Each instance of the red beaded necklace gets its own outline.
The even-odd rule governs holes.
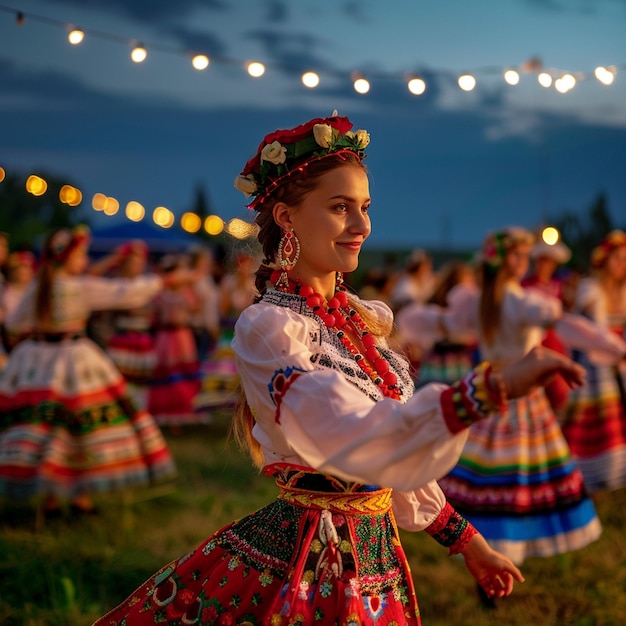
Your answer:
[[[398,400],[401,396],[401,391],[397,384],[397,375],[390,370],[389,363],[378,349],[375,338],[369,331],[365,323],[357,311],[349,305],[348,299],[344,286],[338,286],[333,297],[327,303],[323,296],[315,291],[309,285],[300,285],[289,279],[287,286],[283,282],[279,290],[304,297],[307,305],[317,317],[321,319],[327,327],[335,332],[342,343],[348,350],[364,373],[380,388],[384,396]],[[360,338],[365,354],[361,354],[344,329],[348,324]],[[272,276],[272,282],[277,283],[279,272],[275,272],[276,276]]]

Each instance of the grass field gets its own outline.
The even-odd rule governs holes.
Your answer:
[[[173,484],[98,498],[99,514],[90,518],[47,521],[42,528],[37,527],[32,507],[8,502],[2,503],[0,527],[0,624],[4,626],[86,626],[126,596],[162,564],[190,550],[219,527],[262,506],[277,494],[273,481],[258,474],[249,463],[226,439],[228,414],[218,415],[214,425],[186,429],[182,435],[167,438],[179,468],[179,476]],[[460,560],[447,558],[446,551],[424,533],[402,535],[410,562],[425,626],[624,626],[626,622],[626,489],[597,498],[598,512],[605,528],[601,539],[583,550],[557,558],[530,560],[522,567],[526,580],[510,598],[498,601],[495,609],[483,609],[478,602],[473,580]]]

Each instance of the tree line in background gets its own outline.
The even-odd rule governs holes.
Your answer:
[[[71,206],[60,201],[59,194],[61,188],[68,181],[43,173],[42,177],[48,182],[48,189],[43,196],[35,196],[25,190],[24,176],[8,175],[0,184],[0,231],[9,232],[11,249],[23,249],[36,248],[38,243],[44,235],[54,229],[73,226],[79,223],[89,224],[89,220],[81,206]],[[561,232],[562,239],[572,250],[572,259],[569,266],[578,271],[586,271],[591,251],[604,237],[607,233],[616,228],[626,230],[626,223],[615,224],[610,214],[607,197],[604,193],[600,193],[585,213],[565,210],[554,219],[553,225]],[[187,209],[194,212],[203,219],[214,212],[204,189],[199,185],[195,191],[193,205]],[[202,230],[196,235],[200,241],[221,245],[223,241],[207,234]],[[476,250],[469,250],[467,254],[472,255]],[[446,254],[454,251],[437,251]],[[388,252],[397,254],[397,249]]]

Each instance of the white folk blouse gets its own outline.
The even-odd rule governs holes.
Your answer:
[[[407,363],[403,358],[384,347],[378,347],[386,355],[403,391],[402,401],[385,398],[379,389],[362,371],[342,343],[305,304],[304,298],[269,290],[262,301],[245,309],[237,321],[233,343],[237,367],[248,403],[256,421],[252,434],[262,447],[266,464],[283,463],[303,465],[348,481],[394,488],[393,507],[398,524],[406,530],[422,530],[432,523],[446,504],[445,496],[435,481],[455,465],[466,441],[466,430],[453,434],[448,428],[440,400],[444,385],[432,384],[414,393]],[[393,315],[383,302],[362,302],[376,315],[389,318]]]

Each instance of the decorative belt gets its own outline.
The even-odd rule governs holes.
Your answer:
[[[280,473],[276,475],[275,480],[281,491],[277,498],[297,506],[334,512],[359,515],[382,514],[386,513],[391,509],[392,501],[392,489],[375,487],[343,482],[333,477],[310,470],[302,469],[285,475]],[[313,490],[305,486],[312,478],[315,483],[321,479],[325,481],[327,490]]]

